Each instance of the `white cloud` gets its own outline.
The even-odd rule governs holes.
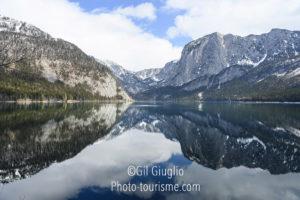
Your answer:
[[[300,0],[239,0],[183,0],[167,0],[165,7],[172,10],[180,10],[184,12],[175,18],[175,25],[169,28],[167,33],[170,38],[173,38],[177,36],[189,36],[195,39],[212,32],[231,33],[241,35],[245,35],[253,33],[256,34],[267,32],[274,28],[284,28],[294,30],[300,29]]]
[[[131,129],[110,140],[100,140],[92,145],[88,146],[73,158],[64,161],[60,163],[55,163],[29,178],[14,182],[10,184],[5,184],[0,193],[0,199],[4,200],[13,199],[21,199],[20,197],[26,196],[26,199],[34,200],[67,199],[77,194],[83,188],[90,186],[96,186],[110,189],[112,181],[117,181],[121,183],[128,183],[131,179],[127,173],[127,169],[129,165],[142,166],[151,166],[152,164],[164,162],[170,159],[172,155],[181,155],[180,143],[166,139],[164,135],[159,133],[147,133],[143,131]]]
[[[64,39],[75,44],[87,53],[101,59],[107,59],[112,60],[122,65],[126,68],[132,70],[137,70],[154,67],[161,67],[167,62],[180,56],[180,49],[173,46],[168,40],[157,37],[152,34],[147,32],[138,26],[127,16],[151,19],[155,16],[155,12],[148,8],[149,4],[142,4],[135,7],[120,8],[119,13],[115,11],[107,12],[108,11],[86,12],[81,9],[78,4],[70,2],[66,0],[0,0],[0,13],[3,15],[28,22],[51,34],[52,36]],[[146,13],[140,13],[143,9]],[[136,11],[135,15],[130,11]]]
[[[147,3],[143,3],[136,6],[121,7],[115,10],[116,13],[127,16],[142,19],[155,20],[156,18],[156,8],[152,5],[154,4],[150,3],[146,2]]]

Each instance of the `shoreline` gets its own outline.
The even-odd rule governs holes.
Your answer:
[[[134,100],[66,100],[68,101],[60,100],[52,100],[54,99],[46,100],[41,100],[23,99],[18,99],[16,100],[0,101],[0,103],[13,103],[26,105],[29,104],[61,104],[68,103],[66,104],[81,103],[95,103],[99,102],[108,103],[114,103],[112,102],[119,103],[134,102]]]
[[[221,100],[217,101],[219,100],[170,100],[166,101],[158,100],[152,100],[146,101],[148,100],[144,100],[138,101],[137,99],[136,103],[180,103],[184,102],[201,103],[237,103],[254,104],[300,104],[300,101],[244,101],[234,100],[236,101],[230,100],[232,101]]]
[[[222,101],[204,100],[198,101],[200,100],[188,101],[189,100],[183,101],[174,100],[176,101],[168,100],[170,101],[152,100],[148,100],[150,101],[144,100],[142,101],[130,99],[131,100],[66,100],[68,101],[49,99],[51,100],[41,100],[23,99],[20,99],[16,100],[0,101],[0,103],[13,103],[26,105],[29,104],[61,104],[68,103],[66,104],[81,103],[125,103],[129,102],[133,103],[178,103],[183,102],[204,103],[233,103],[254,104],[300,104],[300,101],[295,102],[285,101],[237,101],[239,100],[233,101],[228,101],[224,100]]]

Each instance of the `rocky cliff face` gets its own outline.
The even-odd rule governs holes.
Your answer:
[[[197,40],[191,42],[184,47],[181,58],[172,68],[176,72],[172,77],[168,77],[168,84],[179,86],[189,82],[197,78],[205,76],[209,77],[217,74],[225,69],[235,65],[246,66],[253,68],[266,63],[289,59],[290,59],[298,55],[300,51],[300,32],[277,29],[273,29],[268,33],[260,35],[251,35],[244,37],[237,36],[229,34],[227,35],[222,35],[218,33],[214,33],[203,37]],[[168,67],[169,64],[165,66]]]
[[[300,67],[298,63],[300,48],[300,32],[280,29],[272,29],[269,33],[258,35],[251,35],[242,37],[230,34],[226,35],[215,33],[205,36],[189,43],[184,47],[180,60],[167,63],[163,69],[156,75],[159,81],[155,83],[152,89],[138,95],[139,98],[146,98],[153,97],[161,99],[180,97],[179,93],[183,96],[190,95],[197,92],[210,92],[209,99],[253,99],[257,98],[259,100],[259,94],[254,97],[253,95],[245,98],[245,94],[231,94],[230,97],[222,92],[225,85],[240,78],[241,82],[246,85],[256,87],[255,85],[263,80],[266,86],[274,83],[274,81],[269,82],[268,78],[277,79],[275,82],[282,81],[286,85],[285,89],[292,87],[299,87],[299,71]],[[298,94],[300,100],[299,91],[294,91],[292,99]],[[227,87],[228,91],[236,83],[232,83]],[[211,92],[211,90],[217,90],[220,94],[216,95],[216,92]],[[271,96],[263,99],[271,99],[274,97]],[[245,84],[245,80],[250,80]],[[247,75],[247,79],[243,77]]]
[[[69,98],[84,99],[116,99],[129,100],[130,98],[127,94],[121,87],[115,78],[107,67],[97,62],[94,58],[87,55],[76,46],[64,40],[53,38],[48,34],[31,25],[5,17],[0,17],[0,44],[1,54],[0,58],[1,74],[6,74],[20,77],[16,81],[23,81],[29,84],[25,77],[31,77],[33,85],[37,80],[47,90],[46,88],[63,88],[64,92],[58,92],[52,96],[46,92],[40,91],[36,87],[34,94],[24,90],[30,90],[30,87],[22,88],[22,91],[9,90],[9,85],[1,87],[2,98],[16,98],[20,97],[27,98],[42,98],[46,96],[60,99],[63,93]],[[25,87],[23,83],[22,87]]]

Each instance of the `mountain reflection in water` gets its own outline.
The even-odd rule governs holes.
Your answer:
[[[12,105],[2,105],[0,115],[0,141],[1,145],[0,172],[2,185],[0,189],[0,199],[28,199],[33,200],[46,199],[300,199],[300,106],[291,104],[206,103],[198,104],[169,104],[134,104],[130,106],[123,104],[92,104],[56,105],[43,107],[34,105],[25,108]],[[112,181],[137,183],[141,182],[150,183],[200,183],[201,192],[122,192],[110,191]],[[151,166],[158,165],[164,169],[175,165],[184,169],[184,175],[169,179],[165,177],[131,177],[126,173],[129,165]]]
[[[105,104],[101,105],[89,104],[85,105],[79,104],[62,105],[62,104],[45,105],[33,104],[30,105],[0,104],[0,171],[1,182],[9,182],[16,179],[24,178],[36,173],[54,162],[60,162],[77,154],[88,145],[93,143],[100,138],[107,134],[119,116],[127,107],[120,104]]]

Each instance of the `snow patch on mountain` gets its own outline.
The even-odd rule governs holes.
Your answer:
[[[203,98],[203,92],[199,92],[201,93],[198,93],[199,100],[202,100]]]
[[[259,143],[264,149],[266,149],[266,145],[260,140],[255,136],[251,137],[253,138],[238,138],[237,141],[238,142],[245,145],[249,145],[250,143],[255,142]]]
[[[51,36],[38,28],[34,26],[24,22],[9,18],[9,17],[0,16],[0,32],[11,32],[23,34],[28,36],[39,37],[51,38]]]
[[[160,72],[161,68],[153,68],[151,69],[147,69],[139,71],[134,73],[136,76],[142,80],[144,80],[148,78],[150,78],[154,80],[155,81],[159,81],[159,78],[155,76]]]
[[[298,137],[300,137],[300,130],[296,128],[292,127],[287,127],[286,129],[291,133]]]
[[[277,72],[272,74],[275,75],[277,77],[282,77],[286,75],[286,72],[282,72],[282,73]]]
[[[249,59],[243,59],[241,60],[240,60],[236,63],[239,65],[254,65],[253,61]]]
[[[120,65],[112,61],[108,60],[104,60],[96,59],[98,62],[108,67],[113,73],[113,74],[119,78],[120,78],[125,75],[127,74],[125,73],[130,73],[129,71],[125,69]]]
[[[267,56],[267,54],[264,54],[264,55],[261,60],[257,61],[259,62],[254,63],[254,67],[258,66],[259,65],[263,62],[264,62]]]
[[[292,77],[300,75],[300,67],[296,68],[296,69],[292,71],[287,74],[288,77]]]
[[[285,128],[281,127],[276,127],[272,129],[275,131],[284,131],[285,132],[286,131]]]
[[[251,65],[255,67],[262,63],[266,58],[267,56],[267,54],[263,54],[265,55],[257,62],[254,62],[250,59],[248,57],[238,61],[237,64],[240,65]]]

